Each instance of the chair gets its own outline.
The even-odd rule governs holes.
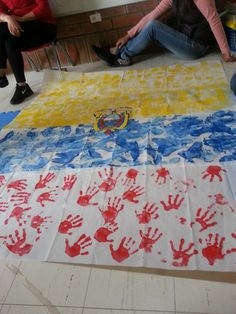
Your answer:
[[[22,51],[25,55],[27,60],[31,67],[33,69],[38,72],[41,70],[41,67],[36,64],[36,63],[30,55],[29,52],[32,52],[41,49],[43,49],[51,69],[56,69],[61,71],[63,70],[58,53],[57,49],[57,45],[60,48],[66,58],[68,63],[72,66],[75,66],[75,63],[59,39],[56,39],[44,45],[26,50],[22,50]],[[52,63],[50,57],[48,53],[48,48],[52,48],[52,50],[56,64],[56,68],[52,66]]]

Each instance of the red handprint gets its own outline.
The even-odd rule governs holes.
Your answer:
[[[4,201],[5,202],[0,202],[0,212],[5,212],[8,208],[8,203]]]
[[[112,244],[110,244],[110,249],[111,255],[113,259],[120,263],[122,262],[129,257],[139,251],[136,248],[135,250],[131,252],[132,249],[135,244],[135,242],[131,237],[126,240],[126,237],[123,237],[117,250],[114,250],[114,248]]]
[[[84,207],[91,205],[95,205],[94,206],[98,205],[98,203],[90,203],[90,200],[100,191],[95,187],[88,187],[84,195],[82,190],[81,192],[80,190],[80,195],[77,201],[77,204]]]
[[[35,189],[39,189],[44,188],[47,186],[47,182],[48,183],[55,178],[55,174],[53,173],[48,173],[46,176],[40,175],[40,178],[38,182],[36,183],[35,188]]]
[[[152,217],[153,219],[157,219],[159,216],[157,212],[158,208],[155,204],[155,203],[149,205],[149,203],[147,202],[143,209],[142,213],[138,214],[137,210],[135,210],[136,217],[138,218],[139,222],[139,224],[147,224],[151,221]]]
[[[92,245],[92,242],[90,236],[86,236],[85,234],[82,234],[78,240],[71,246],[69,245],[69,241],[67,238],[65,241],[66,246],[65,251],[66,254],[71,257],[75,257],[79,255],[88,255],[89,253],[90,252],[84,250],[87,248],[87,247]]]
[[[215,239],[213,244],[212,242],[214,236],[211,232],[211,234],[209,234],[207,239],[205,239],[207,247],[206,245],[206,247],[202,249],[202,255],[208,260],[209,264],[210,265],[214,265],[214,264],[217,259],[221,260],[224,259],[225,254],[223,254],[223,246],[225,239],[223,236],[219,242],[219,235],[217,232],[215,235]]]
[[[45,223],[47,223],[50,218],[52,218],[52,216],[47,216],[43,217],[39,215],[37,215],[33,217],[31,221],[31,224],[30,224],[33,229],[36,229],[36,232],[40,235],[42,233],[41,228],[43,228]],[[40,237],[38,236],[36,239],[36,241],[38,241]],[[45,229],[48,229],[46,226]],[[39,213],[42,214],[42,213],[43,212]],[[52,221],[49,222],[52,223]]]
[[[172,180],[172,176],[171,178],[169,170],[163,167],[160,168],[156,171],[157,177],[155,181],[157,183],[160,185],[161,184],[165,184],[167,180],[168,176],[170,179],[171,180]]]
[[[21,180],[17,180],[12,182],[7,185],[8,193],[10,189],[14,189],[20,191],[22,191],[26,189],[27,185],[26,181],[27,183],[27,180],[25,179]]]
[[[175,182],[175,190],[176,190],[180,193],[186,193],[191,189],[195,189],[198,187],[195,184],[194,180],[189,178],[185,181],[182,180],[178,181]]]
[[[228,250],[227,249],[226,254],[236,253],[234,252],[236,252],[236,248],[233,248]],[[236,241],[236,233],[232,233],[231,235]]]
[[[70,191],[73,187],[75,183],[77,180],[77,176],[75,175],[68,175],[64,177],[64,186],[63,184],[62,189],[63,191],[67,190]]]
[[[201,226],[200,232],[201,232],[207,229],[216,225],[218,223],[216,222],[210,222],[211,218],[212,220],[216,214],[216,211],[210,214],[210,210],[206,210],[202,215],[201,217],[202,208],[199,208],[196,215],[195,221],[198,222]]]
[[[100,208],[98,208],[100,212],[101,212],[104,219],[105,223],[113,223],[116,218],[119,212],[123,210],[124,209],[124,205],[119,203],[121,202],[121,198],[119,198],[115,197],[112,203],[110,196],[108,199],[107,209],[103,210]]]
[[[177,194],[172,202],[173,195],[169,195],[168,198],[168,204],[167,204],[163,201],[159,202],[162,204],[163,208],[165,211],[169,211],[173,209],[178,210],[182,204],[184,200],[184,198],[179,199],[181,195]]]
[[[104,180],[99,186],[99,189],[104,192],[107,192],[113,190],[115,188],[117,181],[121,174],[121,172],[118,174],[116,178],[113,178],[113,169],[111,166],[109,174],[107,170],[106,167],[104,171],[105,173],[105,178],[103,178],[103,176],[100,171],[98,173],[99,177]]]
[[[5,176],[1,175],[0,176],[0,188],[5,185],[6,181]]]
[[[202,172],[203,176],[202,175],[202,179],[207,179],[205,178],[210,177],[210,182],[213,182],[214,178],[214,177],[218,177],[219,181],[222,182],[222,177],[220,173],[222,172],[226,172],[227,171],[219,166],[210,166],[205,170],[207,171]]]
[[[20,206],[18,205],[28,204],[29,199],[31,195],[31,193],[25,192],[17,192],[17,193],[12,195],[10,201],[10,202],[14,202],[14,206]]]
[[[24,243],[26,242],[26,233],[24,228],[22,232],[22,237],[20,237],[18,230],[15,230],[15,237],[12,236],[14,235],[9,235],[8,238],[9,238],[11,242],[9,243],[7,242],[7,238],[6,236],[6,240],[4,243],[8,249],[10,251],[14,254],[21,256],[28,254],[29,254],[33,246],[33,245]]]
[[[136,184],[136,179],[139,172],[137,170],[133,169],[129,169],[126,174],[125,177],[123,184],[124,185],[130,186],[128,185],[132,184]]]
[[[151,236],[152,229],[153,228],[149,227],[146,232],[145,235],[141,229],[139,232],[139,233],[142,239],[139,246],[140,249],[144,249],[145,252],[148,253],[152,252],[153,245],[160,239],[163,234],[164,233],[160,233],[158,236],[157,234],[159,230],[157,227],[155,230],[154,230],[152,235]]]
[[[72,229],[78,228],[82,226],[83,222],[83,218],[79,215],[74,216],[74,218],[71,214],[67,216],[66,219],[61,222],[58,229],[59,233],[66,234],[72,235],[72,232],[68,232]]]
[[[214,202],[210,205],[207,207],[210,209],[215,206],[220,205],[218,206],[223,206],[229,204],[225,199],[223,195],[221,193],[217,193],[219,194],[211,195],[207,196],[210,198],[214,198]]]
[[[57,194],[53,193],[57,190],[51,190],[53,191],[45,192],[39,195],[39,197],[35,200],[40,203],[42,207],[46,207],[45,206],[44,202],[55,202],[54,196],[57,196]]]
[[[185,249],[183,249],[183,246],[186,240],[182,239],[180,241],[179,250],[175,249],[173,241],[170,241],[171,248],[173,253],[173,257],[174,261],[172,263],[173,266],[178,267],[183,267],[188,266],[189,261],[192,256],[198,254],[198,252],[199,251],[195,250],[191,253],[189,253],[192,248],[194,247],[194,243],[190,243],[188,247]],[[175,261],[177,260],[180,260],[180,262]]]
[[[144,194],[144,188],[139,186],[135,187],[131,186],[127,191],[123,193],[123,200],[126,200],[133,203],[139,203],[139,200],[134,199],[137,198],[139,196]]]
[[[99,228],[96,232],[94,236],[95,239],[99,242],[113,242],[113,240],[108,240],[108,237],[116,231],[118,230],[118,226],[117,223],[113,222],[111,223],[107,223],[102,227]]]
[[[14,208],[11,213],[9,217],[8,216],[8,220],[7,218],[4,223],[7,224],[8,224],[10,218],[15,218],[16,220],[19,224],[19,226],[22,226],[23,223],[25,223],[27,222],[23,220],[23,215],[25,211],[31,210],[31,207],[25,208],[25,209],[21,207],[18,206]]]

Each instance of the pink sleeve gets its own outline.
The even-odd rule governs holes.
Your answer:
[[[34,9],[31,11],[33,12],[35,16],[39,18],[48,14],[51,10],[50,8],[47,0],[37,0],[35,1],[36,5]]]
[[[195,5],[197,6],[199,10],[204,16],[207,20],[210,26],[216,40],[220,49],[222,54],[230,54],[230,50],[222,23],[216,8],[215,1],[216,0],[194,0]]]
[[[159,17],[163,14],[170,8],[172,7],[173,1],[171,0],[162,0],[153,11],[148,14],[141,19],[139,23],[134,26],[133,28],[128,31],[128,34],[130,38],[134,37],[137,33],[139,33],[148,22],[154,20]]]

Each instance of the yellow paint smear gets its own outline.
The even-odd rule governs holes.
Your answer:
[[[7,128],[42,128],[47,127],[83,124],[92,124],[94,120],[94,112],[101,110],[114,109],[122,107],[128,107],[132,109],[130,117],[136,119],[141,119],[159,116],[165,116],[178,114],[182,115],[195,113],[205,111],[215,111],[229,106],[229,97],[228,88],[223,68],[220,62],[202,62],[183,65],[167,66],[145,70],[136,71],[132,70],[122,72],[70,73],[60,72],[56,74],[52,72],[48,75],[46,87],[40,96],[36,97],[30,107],[23,110]]]

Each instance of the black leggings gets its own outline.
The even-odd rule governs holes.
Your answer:
[[[24,64],[22,55],[21,51],[27,50],[38,47],[47,43],[55,39],[57,34],[57,27],[52,24],[35,21],[31,21],[29,22],[21,22],[20,24],[24,32],[22,32],[20,37],[17,37],[10,34],[7,23],[4,22],[0,23],[0,69],[5,69],[7,66],[7,59],[8,59],[17,83],[25,81]]]

